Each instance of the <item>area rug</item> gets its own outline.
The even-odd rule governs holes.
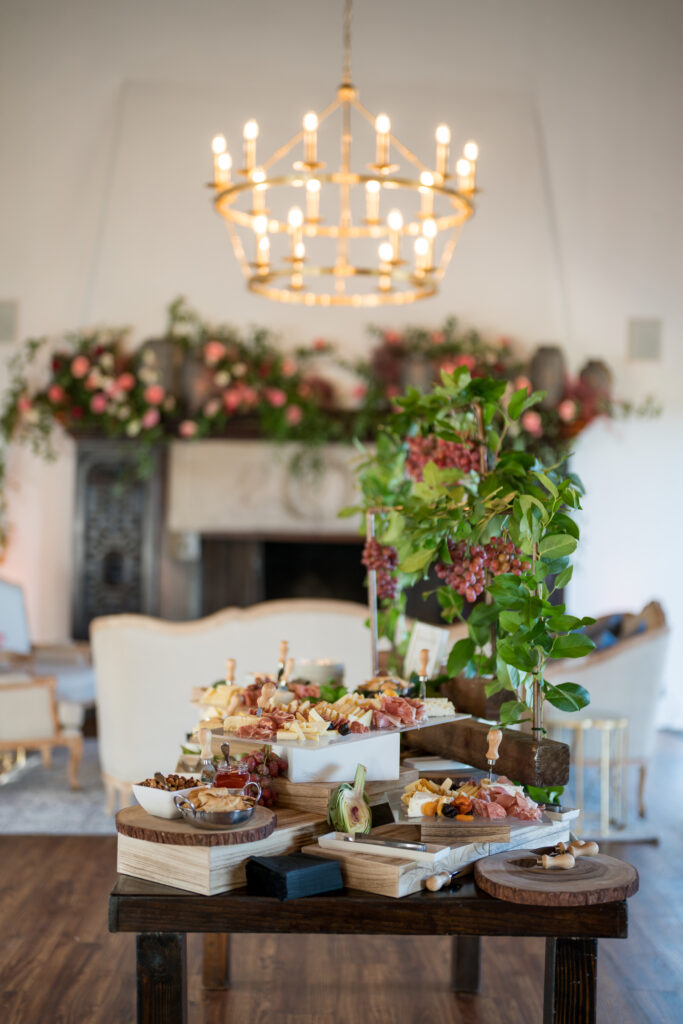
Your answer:
[[[52,768],[44,768],[39,754],[29,754],[25,766],[15,769],[0,788],[0,834],[115,834],[114,818],[105,812],[106,797],[101,779],[97,750],[97,739],[85,739],[84,754],[79,773],[82,790],[73,792],[68,785],[66,768],[68,754],[66,750],[54,750]]]

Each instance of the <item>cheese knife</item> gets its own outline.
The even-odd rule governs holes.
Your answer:
[[[405,849],[420,852],[426,852],[427,844],[422,842],[413,842],[381,839],[355,833],[348,836],[344,837],[344,841],[369,845],[375,845],[383,847]]]

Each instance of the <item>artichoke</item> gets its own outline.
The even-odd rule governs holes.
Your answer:
[[[360,763],[357,767],[353,784],[349,783],[343,783],[332,792],[328,803],[327,818],[328,823],[338,832],[353,833],[369,833],[372,822],[370,805],[364,791],[367,769]]]

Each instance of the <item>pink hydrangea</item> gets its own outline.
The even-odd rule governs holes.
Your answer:
[[[63,402],[66,396],[64,389],[59,384],[53,384],[48,390],[47,394],[49,401],[55,404]]]
[[[296,373],[297,367],[296,361],[289,357],[283,359],[281,366],[281,371],[284,377],[291,377]]]
[[[285,414],[288,425],[294,426],[298,425],[301,421],[303,417],[303,412],[300,406],[296,405],[290,405],[287,409]]]
[[[183,420],[179,426],[179,433],[182,438],[191,438],[195,436],[198,428],[196,422],[189,420]]]
[[[539,437],[542,435],[543,431],[542,419],[539,413],[534,410],[527,410],[522,416],[521,421],[522,425],[526,431],[534,436]]]
[[[575,402],[569,398],[562,401],[558,407],[558,415],[563,422],[571,422],[575,417],[577,408]]]
[[[136,382],[133,374],[129,372],[125,372],[120,374],[115,383],[116,388],[121,391],[126,392],[133,390]]]
[[[214,366],[225,356],[226,352],[225,346],[222,342],[215,340],[210,340],[205,345],[203,350],[205,363],[209,366]]]
[[[144,397],[146,402],[151,405],[161,405],[165,396],[164,388],[159,384],[153,384],[145,388]]]
[[[90,401],[90,408],[92,412],[98,415],[104,413],[107,408],[108,402],[107,396],[101,392],[97,392],[92,397]]]
[[[160,418],[160,414],[158,408],[155,407],[147,409],[141,420],[141,424],[144,429],[151,429],[158,425]]]
[[[267,401],[273,408],[281,408],[286,404],[287,398],[285,391],[279,388],[269,387],[271,388],[266,388],[264,393]]]
[[[83,379],[90,370],[90,363],[86,356],[82,355],[78,355],[72,360],[70,368],[72,376],[77,379]]]

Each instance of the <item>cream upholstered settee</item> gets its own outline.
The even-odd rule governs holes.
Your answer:
[[[197,709],[190,704],[192,688],[210,683],[223,676],[227,657],[236,658],[238,681],[251,671],[273,671],[277,663],[278,642],[286,638],[296,659],[325,658],[346,664],[346,684],[355,686],[370,673],[370,635],[366,625],[367,607],[347,601],[295,599],[261,603],[246,609],[232,608],[193,622],[170,622],[137,615],[120,615],[98,618],[91,625],[91,641],[95,669],[100,763],[110,811],[117,800],[125,804],[130,800],[130,785],[158,771],[174,771],[182,743],[198,721]]]

